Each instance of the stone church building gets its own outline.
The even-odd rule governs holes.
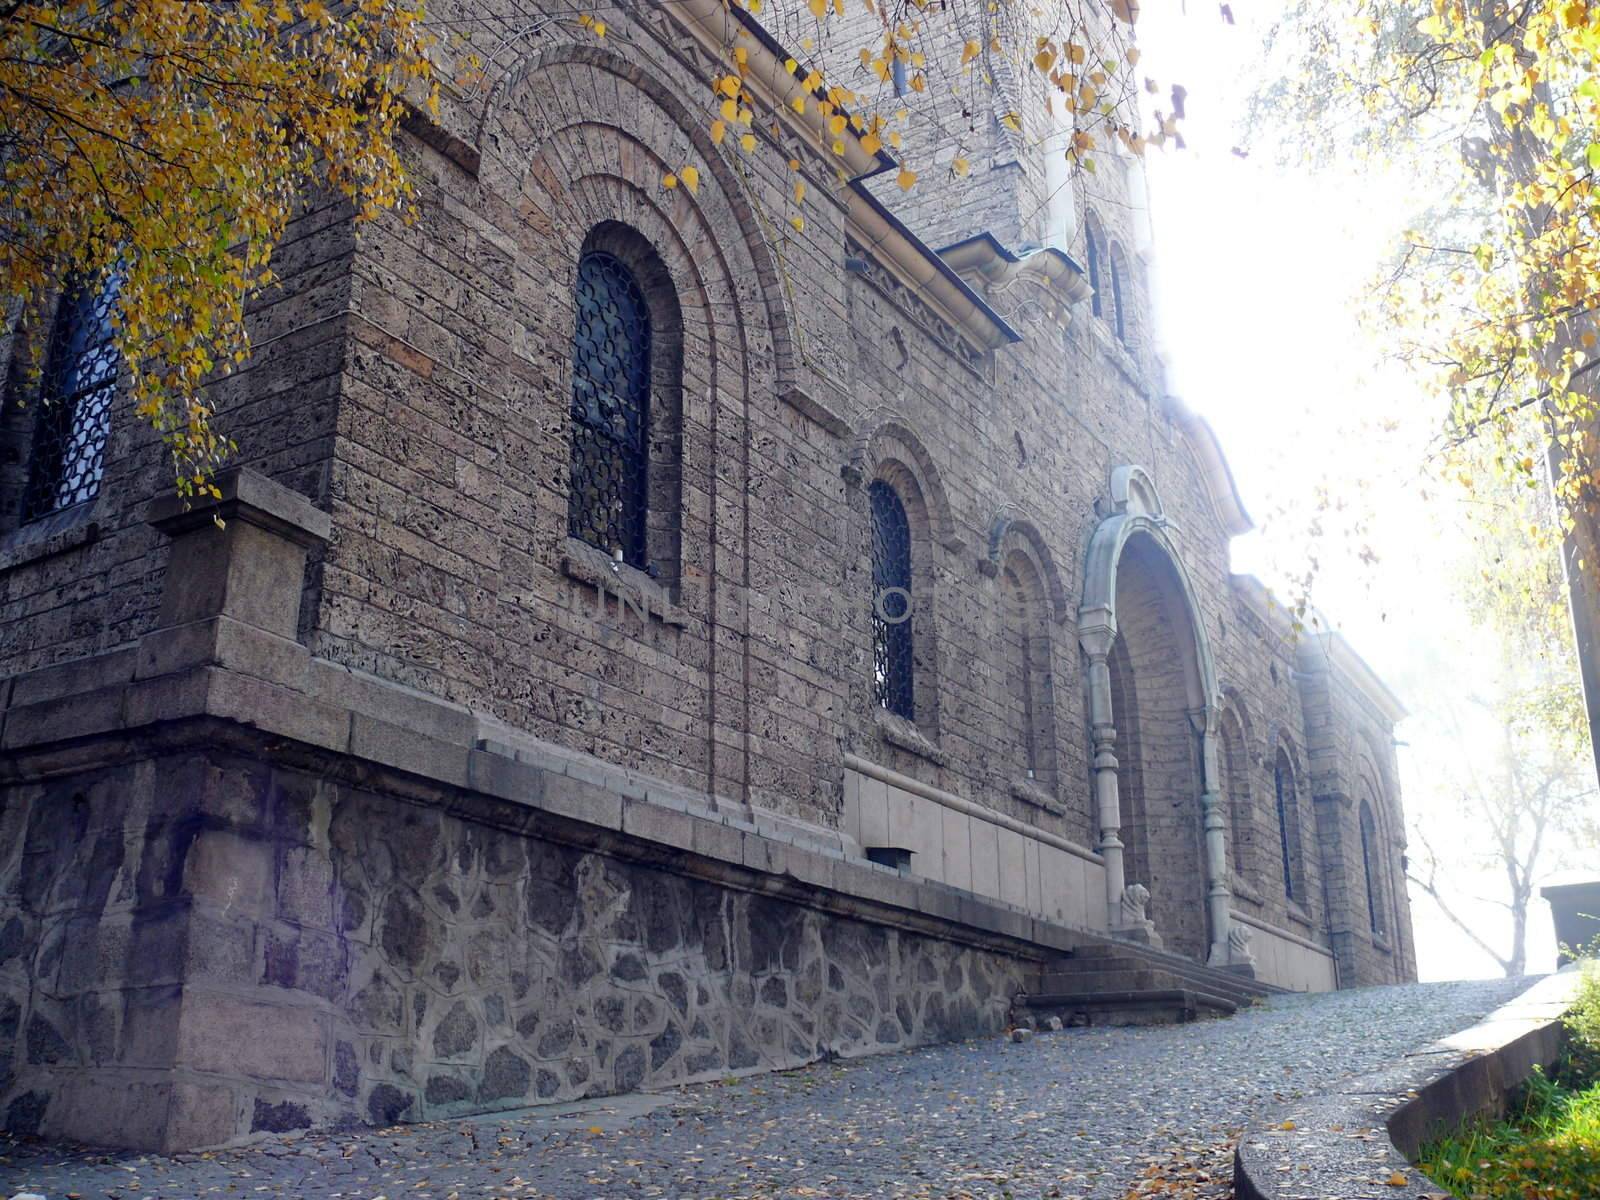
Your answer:
[[[1207,423],[1163,388],[1147,293],[1148,238],[1138,166],[1108,153],[1093,176],[1066,181],[1030,106],[1021,135],[986,117],[967,132],[971,174],[945,178],[954,147],[912,111],[922,182],[903,195],[890,155],[828,130],[774,35],[716,0],[624,4],[601,37],[560,15],[464,0],[438,6],[489,65],[406,131],[418,216],[355,229],[344,205],[309,200],[275,263],[283,282],[254,306],[252,361],[213,390],[238,455],[215,511],[178,505],[160,447],[119,390],[106,289],[63,290],[39,385],[13,365],[0,430],[0,1113],[11,1130],[163,1150],[215,1144],[252,1131],[427,1119],[743,1073],[999,1031],[1042,966],[1105,939],[1284,989],[1351,987],[1414,978],[1390,692],[1337,634],[1300,633],[1256,581],[1229,573],[1229,541],[1250,524]],[[757,151],[711,142],[706,97],[730,43],[746,48]],[[663,180],[698,163],[697,187]]]

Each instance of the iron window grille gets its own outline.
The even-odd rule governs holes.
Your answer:
[[[1286,789],[1292,786],[1281,757],[1274,765],[1274,780],[1277,814],[1280,837],[1284,890],[1287,899],[1295,899],[1289,818],[1289,805],[1292,801],[1292,796],[1286,796]]]
[[[648,306],[637,280],[627,266],[612,254],[593,250],[580,259],[575,297],[577,315],[573,349],[572,431],[570,461],[569,534],[643,570],[647,567],[648,427],[651,372],[651,330]]]
[[[114,342],[113,313],[118,299],[120,279],[114,274],[98,285],[78,282],[67,290],[58,306],[50,335],[34,426],[28,476],[23,497],[21,519],[25,523],[93,499],[100,488],[121,359]]]
[[[869,489],[872,523],[872,563],[873,585],[872,609],[875,699],[881,707],[908,720],[914,720],[912,583],[910,531],[905,508],[891,485],[881,480],[873,482]]]

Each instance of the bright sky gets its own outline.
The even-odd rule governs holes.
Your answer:
[[[1409,378],[1381,364],[1379,351],[1359,328],[1356,311],[1391,243],[1409,222],[1405,179],[1396,174],[1312,173],[1277,166],[1268,154],[1234,155],[1246,91],[1262,55],[1262,33],[1279,0],[1235,0],[1236,26],[1225,25],[1210,2],[1197,4],[1183,17],[1173,0],[1147,4],[1139,27],[1145,68],[1164,83],[1179,79],[1188,89],[1185,151],[1152,155],[1149,184],[1156,240],[1151,287],[1172,390],[1208,418],[1220,436],[1257,531],[1234,541],[1234,567],[1282,588],[1280,570],[1302,569],[1306,548],[1288,520],[1272,518],[1286,506],[1307,506],[1319,479],[1335,482],[1334,495],[1351,495],[1350,478],[1379,477],[1371,502],[1377,566],[1364,570],[1338,551],[1342,538],[1323,538],[1316,602],[1417,714],[1430,711],[1420,663],[1432,656],[1461,662],[1461,686],[1472,686],[1475,654],[1470,632],[1456,614],[1447,579],[1452,513],[1419,495],[1414,468],[1441,404]],[[1412,718],[1397,733],[1406,805],[1413,819],[1450,829],[1450,800],[1431,764],[1451,762],[1461,751],[1424,719]],[[1413,886],[1412,903],[1422,977],[1437,979],[1499,974],[1496,964],[1449,924]],[[1555,959],[1548,907],[1536,900],[1530,917],[1529,970],[1549,970]],[[1490,905],[1466,905],[1495,941],[1508,941],[1509,921]],[[1411,433],[1373,435],[1379,415],[1406,414]],[[1461,881],[1466,891],[1493,892],[1493,876]]]

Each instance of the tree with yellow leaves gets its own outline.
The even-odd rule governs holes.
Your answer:
[[[408,0],[294,0],[0,0],[0,289],[18,305],[23,326],[37,326],[62,288],[115,285],[114,343],[141,416],[154,424],[171,448],[180,492],[202,491],[229,448],[207,403],[203,383],[243,361],[250,349],[243,316],[248,298],[273,282],[272,254],[308,185],[320,185],[349,200],[359,222],[401,203],[410,192],[393,141],[409,101],[432,104],[431,74],[420,6]],[[31,338],[36,367],[43,338]]]
[[[843,179],[847,132],[871,155],[885,149],[898,160],[897,184],[908,191],[928,172],[907,134],[913,108],[933,144],[959,147],[941,169],[956,177],[967,173],[970,161],[961,150],[992,118],[1018,136],[1046,127],[1051,146],[1074,166],[1093,171],[1097,153],[1143,154],[1149,147],[1181,142],[1182,87],[1166,92],[1142,71],[1134,32],[1140,6],[1127,0],[1063,0],[1043,7],[1015,0],[728,0],[751,16],[794,55],[783,64],[798,85],[788,102],[798,113],[813,111],[823,118]],[[750,154],[759,147],[753,124],[763,118],[756,91],[771,90],[771,81],[753,81],[747,48],[735,37],[723,48],[724,68],[710,80],[708,125],[714,143]],[[663,182],[695,187],[694,176],[677,168]],[[606,23],[590,13],[583,20],[603,37]]]

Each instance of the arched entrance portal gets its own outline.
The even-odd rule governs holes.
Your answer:
[[[1147,914],[1167,949],[1204,962],[1213,943],[1208,925],[1201,802],[1200,757],[1206,699],[1199,676],[1197,644],[1171,561],[1147,533],[1129,538],[1117,565],[1116,612],[1117,634],[1109,662],[1112,673],[1112,716],[1117,729],[1119,805],[1127,882],[1145,884],[1151,892]]]
[[[1217,727],[1219,700],[1212,662],[1191,585],[1166,531],[1166,520],[1151,480],[1141,467],[1125,466],[1112,476],[1112,512],[1096,529],[1087,554],[1084,599],[1079,615],[1079,639],[1089,663],[1089,701],[1100,852],[1105,859],[1112,930],[1121,936],[1156,942],[1175,952],[1220,966],[1249,966],[1250,958],[1243,937],[1231,936],[1224,819],[1218,782]]]

